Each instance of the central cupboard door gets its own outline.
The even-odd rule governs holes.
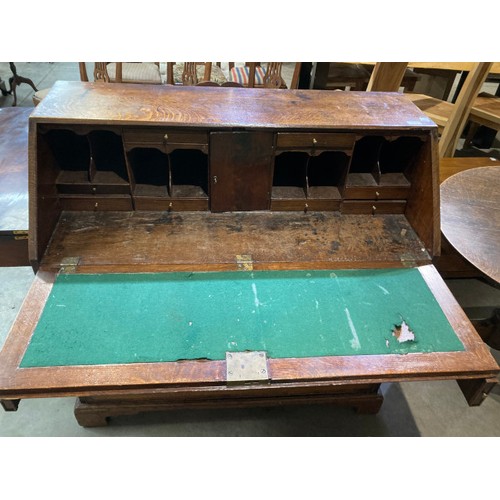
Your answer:
[[[269,210],[272,181],[273,139],[273,132],[243,132],[215,132],[210,134],[211,210],[215,212],[236,211]]]

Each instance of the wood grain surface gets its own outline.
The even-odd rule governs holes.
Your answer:
[[[407,266],[416,263],[429,263],[431,258],[403,215],[348,215],[335,212],[245,212],[231,213],[189,212],[64,212],[42,263],[42,269],[57,269],[65,257],[71,256],[80,258],[78,269],[83,272],[89,269],[114,270],[119,268],[128,272],[150,270],[213,269],[237,269],[237,255],[250,255],[255,266],[263,269],[282,268],[291,269]]]
[[[443,234],[456,250],[481,271],[496,282],[500,282],[500,169],[496,167],[481,167],[461,172],[445,180],[441,186],[441,226]]]
[[[436,126],[403,95],[398,93],[356,92],[343,93],[306,90],[289,90],[279,91],[263,89],[203,87],[184,87],[149,85],[106,84],[75,82],[57,82],[32,115],[32,120],[71,123],[82,120],[91,124],[138,124],[192,127],[228,128],[235,127],[304,129],[364,129],[373,127],[407,129],[430,129]]]
[[[455,157],[451,158],[439,158],[439,178],[441,183],[451,176],[463,171],[475,168],[487,166],[500,166],[500,162],[498,159],[491,157]]]

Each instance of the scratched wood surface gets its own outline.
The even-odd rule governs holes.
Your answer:
[[[57,269],[65,256],[80,257],[79,272],[119,270],[126,272],[136,272],[143,270],[237,269],[238,255],[250,255],[256,268],[279,269],[374,267],[402,266],[430,262],[430,257],[404,215],[380,215],[374,216],[313,212],[249,212],[227,213],[191,212],[64,212],[42,263],[42,269]]]
[[[444,235],[457,251],[476,267],[496,282],[500,282],[500,169],[496,167],[481,167],[463,171],[445,180],[441,186],[441,227]]]
[[[232,127],[318,129],[364,129],[374,127],[413,129],[431,129],[436,126],[403,95],[395,93],[333,92],[302,90],[280,91],[265,89],[202,87],[182,87],[150,85],[105,84],[76,82],[57,82],[32,115],[33,120],[64,123],[82,121],[91,124],[103,123],[116,124],[134,123],[152,125],[173,125],[228,128]]]

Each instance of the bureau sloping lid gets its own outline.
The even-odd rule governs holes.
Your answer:
[[[60,276],[54,286],[55,275],[46,272],[38,274],[0,355],[0,399],[60,395],[110,394],[122,390],[149,389],[226,383],[224,352],[261,349],[268,352],[269,374],[273,383],[306,383],[311,380],[336,381],[390,381],[457,378],[489,378],[498,373],[499,368],[432,265],[416,269],[354,271],[231,273],[173,273],[169,275],[109,275],[99,278],[86,275]],[[416,338],[403,346],[391,332],[392,327],[401,326],[405,318]],[[214,312],[209,300],[226,303],[226,310]],[[97,295],[88,305],[96,309],[94,318],[82,303],[92,295]],[[380,304],[370,319],[366,317],[371,308],[362,301]],[[153,304],[151,296],[157,297],[160,288],[167,297]],[[224,318],[227,323],[220,333],[213,330]],[[264,328],[266,321],[275,323],[273,328]],[[311,338],[299,339],[307,333],[309,325]],[[391,292],[402,296],[394,299],[389,298]],[[307,310],[300,314],[301,300]],[[107,310],[97,310],[101,301]],[[245,324],[239,330],[238,319]],[[161,337],[169,339],[161,346]],[[130,316],[134,302],[136,312]],[[86,335],[84,323],[90,328]],[[209,347],[212,339],[216,348]],[[336,324],[334,332],[328,330]]]
[[[58,123],[72,123],[81,120],[89,124],[135,124],[217,128],[246,127],[266,129],[309,129],[313,130],[330,129],[435,129],[436,125],[405,96],[397,93],[361,92],[327,92],[319,90],[283,90],[263,89],[115,84],[111,85],[80,82],[56,82],[47,96],[34,110],[30,120]]]

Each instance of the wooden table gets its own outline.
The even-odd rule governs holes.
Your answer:
[[[10,266],[29,265],[27,240],[28,236],[28,118],[33,108],[16,108],[0,108],[0,266]]]
[[[483,273],[480,271],[456,250],[443,235],[441,241],[441,254],[434,262],[440,274],[446,279],[461,278],[483,278]],[[441,158],[439,162],[439,178],[440,184],[450,177],[463,171],[480,167],[489,166],[500,166],[500,162],[496,158],[482,157],[454,157],[452,158]]]
[[[441,223],[442,231],[448,240],[462,255],[487,276],[496,282],[500,283],[500,249],[499,245],[500,237],[500,169],[490,166],[466,170],[454,175],[443,182],[441,186]]]
[[[500,166],[500,161],[493,157],[454,157],[452,158],[440,158],[439,163],[439,180],[441,184],[450,177],[463,171],[486,166]]]
[[[500,239],[500,169],[495,166],[483,166],[462,171],[446,179],[441,186],[441,224],[446,243],[451,245],[464,258],[487,277],[497,284],[500,283],[500,252],[498,243]],[[499,326],[500,308],[491,307],[487,308],[472,308],[466,312],[485,342],[495,349],[500,349],[500,330]]]

